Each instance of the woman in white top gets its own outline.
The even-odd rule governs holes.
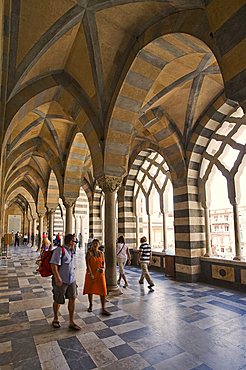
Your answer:
[[[131,262],[131,256],[128,247],[125,243],[124,238],[123,236],[120,236],[116,245],[116,251],[117,263],[119,267],[119,277],[117,282],[120,286],[121,278],[123,278],[124,282],[125,283],[123,287],[126,288],[128,285],[124,270],[124,267],[128,259],[128,264],[132,263]]]

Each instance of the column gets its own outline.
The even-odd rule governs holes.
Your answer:
[[[37,225],[35,217],[33,220],[33,247],[36,247],[36,231]]]
[[[55,209],[49,209],[48,212],[48,218],[49,224],[48,233],[49,239],[52,245],[53,245],[53,241],[54,225],[54,219]]]
[[[167,233],[166,220],[166,214],[164,210],[161,211],[162,215],[163,223],[162,227],[163,235],[163,248],[162,252],[166,253],[167,247],[167,235],[166,237]]]
[[[32,221],[30,218],[28,221],[28,242],[31,243],[32,229]]]
[[[42,237],[44,229],[43,227],[45,226],[43,226],[44,220],[44,215],[42,214],[38,214],[39,218],[39,240],[38,249],[40,249],[42,242]]]
[[[146,214],[148,215],[148,240],[150,245],[152,245],[152,224],[151,215],[150,213]]]
[[[211,241],[210,224],[210,212],[208,207],[206,206],[202,207],[204,208],[205,226],[205,230],[206,244],[206,252],[204,256],[205,257],[211,257],[212,255]]]
[[[137,215],[135,216],[136,224],[136,247],[137,249],[140,243],[139,238],[139,216]]]
[[[239,217],[238,206],[235,202],[233,205],[233,210],[234,226],[235,244],[235,254],[234,260],[240,260],[242,259],[241,240],[240,228]]]
[[[115,225],[116,209],[116,193],[121,183],[122,179],[118,177],[104,176],[98,180],[99,185],[103,191],[105,195],[105,248],[106,272],[106,277],[107,287],[108,291],[116,295],[122,294],[121,290],[117,287],[116,264],[116,229]]]
[[[148,241],[151,246],[152,244],[152,225],[150,209],[150,196],[148,196],[146,200],[146,211],[148,218]]]
[[[205,257],[210,257],[212,256],[211,237],[210,217],[210,212],[211,196],[209,192],[208,195],[207,195],[204,181],[200,181],[199,184],[199,199],[201,203],[201,205],[204,211],[205,234],[205,242],[206,252],[204,256]]]
[[[66,210],[66,214],[65,231],[65,235],[74,233],[73,232],[73,213],[74,201],[71,200],[71,201],[66,200],[64,203]]]
[[[22,238],[24,236],[25,232],[25,226],[26,218],[27,216],[25,210],[23,213],[22,226],[22,230],[19,232],[22,234]]]
[[[232,177],[228,183],[228,194],[230,202],[233,208],[234,231],[235,243],[235,255],[234,260],[240,260],[244,257],[242,255],[241,244],[241,239],[240,226],[239,217],[238,204],[240,201],[240,192],[236,188],[235,179],[233,178]]]

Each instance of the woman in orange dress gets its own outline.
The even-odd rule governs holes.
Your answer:
[[[92,306],[93,294],[100,295],[102,308],[101,314],[108,316],[112,314],[105,309],[105,298],[107,294],[106,282],[105,275],[104,271],[105,267],[104,253],[101,251],[99,249],[100,244],[98,239],[94,239],[92,242],[91,247],[88,251],[86,255],[86,262],[87,268],[84,285],[83,294],[88,294],[89,305],[88,312],[92,312]]]

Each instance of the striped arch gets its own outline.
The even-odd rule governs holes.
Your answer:
[[[14,204],[16,204],[20,209],[22,213],[24,213],[28,207],[28,205],[27,201],[22,195],[18,194],[15,198],[11,199],[8,203],[7,206],[6,211],[8,207],[9,208]]]
[[[5,180],[3,184],[5,190],[7,191],[10,186],[15,182],[20,180],[22,178],[24,179],[27,175],[25,174],[28,174],[28,177],[31,177],[35,183],[37,183],[38,186],[41,187],[43,192],[45,191],[46,187],[44,181],[44,180],[38,172],[34,169],[27,166],[24,166],[20,168],[15,170],[14,170],[8,178],[6,176]],[[6,179],[6,178],[7,178],[7,182]]]
[[[227,116],[237,109],[238,104],[226,98],[224,94],[217,98],[197,123],[191,136],[187,150],[187,164],[188,162],[187,176],[182,179],[178,179],[173,182],[174,192],[175,239],[176,267],[176,274],[177,278],[189,281],[194,281],[199,278],[200,268],[200,256],[204,254],[205,250],[205,240],[204,217],[203,210],[199,201],[198,177],[202,158],[202,154],[209,142],[211,136],[216,129],[220,126]]]
[[[46,211],[45,204],[45,194],[47,193],[43,193],[42,189],[40,187],[38,191],[37,206],[37,213],[41,215],[45,215]]]
[[[134,191],[136,180],[139,170],[142,166],[146,159],[150,154],[154,152],[160,154],[163,158],[163,167],[166,174],[168,171],[168,178],[170,174],[170,170],[167,164],[165,156],[164,150],[160,150],[160,147],[143,142],[135,148],[134,152],[131,156],[131,160],[129,164],[129,171],[128,176],[124,179],[123,186],[119,189],[118,194],[118,231],[119,235],[125,235],[128,243],[131,247],[135,248],[137,246],[138,240],[136,239],[137,235],[136,228],[137,221],[137,217],[136,210],[134,206],[134,198],[136,197],[136,193]],[[159,187],[155,179],[151,182]],[[164,165],[164,161],[166,162]]]
[[[51,171],[47,189],[47,193],[46,206],[48,209],[53,209],[54,211],[57,207],[59,202],[59,188],[57,179],[55,175],[54,171]]]
[[[94,236],[100,240],[102,240],[102,225],[101,208],[101,204],[102,190],[97,186],[96,186],[91,198],[89,201],[89,234],[93,234]]]
[[[127,165],[133,139],[136,134],[141,133],[145,133],[145,128],[139,120],[142,114],[146,113],[148,107],[146,106],[144,111],[141,110],[145,104],[145,100],[148,93],[164,67],[169,62],[153,51],[155,48],[150,52],[148,46],[158,42],[166,44],[166,50],[175,55],[180,56],[176,50],[171,50],[172,45],[162,38],[168,34],[170,38],[174,34],[186,34],[189,43],[189,35],[193,36],[207,44],[216,56],[217,53],[208,34],[204,34],[204,29],[208,28],[207,19],[202,9],[197,9],[176,13],[164,18],[163,21],[156,24],[149,28],[138,40],[136,48],[133,49],[126,63],[117,88],[117,98],[112,104],[109,119],[107,138],[105,149],[105,173],[109,175],[113,174],[119,176],[124,176],[127,172]],[[152,142],[163,141],[163,148],[165,144],[171,152],[171,156],[175,155],[172,149],[173,144],[177,144],[177,138],[172,141],[170,137],[167,141],[163,136],[160,141],[152,131]],[[192,28],[194,18],[199,19],[199,26]],[[200,51],[198,47],[196,51]],[[183,55],[187,52],[186,50]]]
[[[59,203],[55,211],[54,220],[54,234],[60,233],[62,236],[62,232],[63,234],[65,230],[65,225],[64,227],[65,222],[65,218],[66,210],[61,198],[59,199]]]
[[[93,190],[89,182],[86,178],[83,178],[81,182],[81,185],[87,196],[89,203],[92,200],[93,196]]]
[[[97,115],[88,96],[78,85],[74,79],[68,73],[60,72],[54,72],[47,76],[36,78],[25,86],[8,102],[6,110],[5,132],[4,143],[5,148],[13,128],[16,123],[29,112],[45,103],[52,102],[57,102],[63,109],[65,118],[76,123],[79,130],[84,136],[91,153],[94,175],[99,178],[102,173],[103,161],[101,146],[101,139],[103,135],[101,123],[98,120]]]
[[[136,214],[133,205],[135,180],[139,169],[149,154],[150,153],[148,149],[144,150],[144,149],[138,147],[138,151],[136,151],[134,156],[132,156],[128,175],[124,181],[124,185],[119,189],[118,194],[118,234],[126,236],[126,241],[129,246],[135,249],[137,245],[136,232]]]
[[[29,205],[31,212],[33,218],[37,218],[36,204],[35,199],[24,187],[20,186],[19,186],[8,195],[6,199],[6,205],[9,205],[13,200],[18,198],[19,194],[20,195],[26,200],[28,205]]]
[[[35,202],[37,194],[36,189],[33,188],[33,184],[26,178],[24,179],[17,179],[15,180],[4,194],[4,204],[9,197],[15,190],[19,188],[23,188],[25,192],[31,196],[34,201]]]
[[[225,84],[226,96],[234,101],[245,102],[245,88],[246,70],[245,65],[246,55],[245,38],[246,34],[245,29],[245,17],[246,5],[244,0],[230,2],[230,7],[226,6],[224,1],[211,0],[208,4],[206,10],[209,21],[212,34],[218,48],[218,52],[220,56],[219,61]]]
[[[89,149],[87,145],[84,137],[82,133],[77,133],[74,138],[72,142],[67,160],[65,173],[64,184],[64,189],[63,193],[65,200],[67,198],[76,200],[79,195],[82,178],[88,169],[88,165],[90,165],[90,160],[88,163],[88,159],[90,155]]]
[[[12,181],[14,177],[17,179],[26,173],[34,179],[38,186],[42,188],[44,194],[46,190],[46,183],[47,179],[42,177],[42,175],[34,168],[29,165],[28,164],[32,155],[43,156],[41,157],[45,158],[48,164],[54,171],[58,179],[59,184],[61,188],[63,179],[62,179],[61,175],[63,168],[60,158],[56,156],[52,149],[47,147],[44,142],[36,138],[27,141],[21,145],[10,154],[7,158],[5,170],[5,174],[3,184],[5,187]],[[36,154],[36,146],[38,146],[40,152]],[[26,162],[26,168],[23,166]]]
[[[227,98],[224,93],[218,97],[208,109],[198,122],[191,136],[189,145],[187,149],[187,158],[189,161],[189,168],[191,171],[193,167],[197,167],[197,163],[201,164],[202,154],[209,142],[210,138],[216,129],[223,123],[227,116],[233,113],[238,107],[238,103]]]

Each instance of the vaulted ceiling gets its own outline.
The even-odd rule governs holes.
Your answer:
[[[105,173],[120,175],[125,174],[129,158],[142,139],[157,144],[154,135],[146,129],[146,117],[149,111],[161,111],[172,125],[185,151],[194,127],[211,104],[224,90],[224,81],[217,60],[220,55],[212,38],[207,15],[213,2],[200,0],[181,0],[137,1],[119,0],[110,1],[82,0],[46,0],[38,1],[28,0],[4,1],[3,15],[5,20],[4,26],[2,60],[2,115],[4,122],[2,133],[2,155],[3,193],[10,194],[20,183],[38,197],[40,188],[46,198],[51,170],[56,175],[60,192],[75,196],[78,192],[78,187],[85,177],[89,182]],[[124,123],[115,127],[116,119]]]

